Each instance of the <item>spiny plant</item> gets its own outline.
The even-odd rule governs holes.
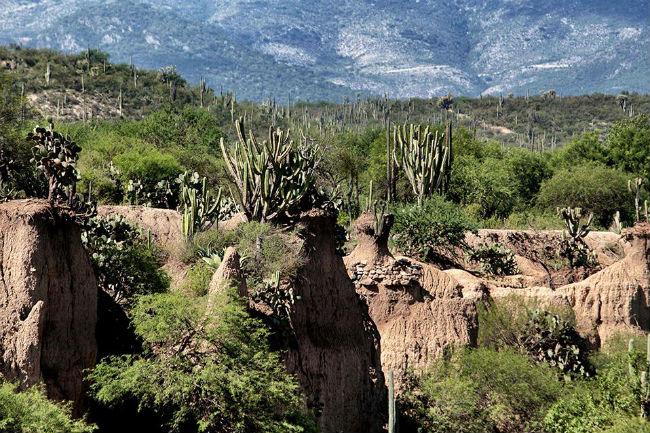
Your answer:
[[[373,216],[374,220],[374,233],[376,237],[387,236],[386,230],[390,230],[390,226],[392,226],[393,216],[386,213],[386,201],[375,200],[374,193],[373,182],[371,179],[369,186],[369,193],[367,202],[365,208],[365,212]]]
[[[76,166],[81,148],[67,137],[53,130],[53,124],[49,128],[37,127],[27,135],[27,140],[33,143],[32,152],[33,156],[32,161],[37,164],[37,169],[44,174],[48,182],[48,202],[53,206],[58,200],[65,200],[71,205],[76,195],[76,184],[79,179],[79,175]]]
[[[178,210],[182,213],[182,230],[183,234],[186,239],[191,239],[195,233],[206,229],[218,221],[219,214],[222,198],[222,190],[220,187],[215,194],[208,190],[206,177],[201,178],[198,173],[183,172],[177,180],[180,185],[180,191],[181,203]]]
[[[628,360],[629,375],[638,391],[641,409],[640,414],[642,418],[648,418],[650,415],[650,333],[647,337],[646,357],[645,362],[637,360],[635,355],[634,344],[634,340],[630,338],[628,345]],[[641,364],[641,368],[638,370],[638,364]]]
[[[421,205],[424,199],[436,192],[443,192],[446,187],[451,168],[451,143],[446,143],[438,133],[433,134],[428,126],[424,128],[420,125],[406,125],[394,128],[393,141],[393,158],[397,166],[401,167],[410,183],[419,205]]]
[[[576,208],[566,207],[568,208],[557,209],[558,215],[562,217],[565,223],[566,229],[563,233],[560,255],[569,260],[571,267],[590,267],[596,264],[595,253],[589,248],[584,240],[590,231],[590,225],[593,218],[593,213],[590,213],[584,223],[582,221],[583,216],[581,208]]]
[[[308,201],[315,184],[314,170],[316,165],[314,150],[308,146],[295,146],[288,133],[274,127],[269,127],[268,139],[259,143],[251,131],[246,135],[243,119],[239,118],[235,123],[238,139],[233,146],[227,147],[222,138],[221,147],[225,162],[231,177],[236,186],[243,211],[250,221],[274,221],[291,219],[311,205]]]
[[[483,272],[490,275],[503,276],[516,275],[519,271],[513,251],[498,243],[483,244],[472,250],[469,254],[469,261],[480,264]]]
[[[13,160],[8,157],[2,148],[0,148],[0,202],[9,200],[13,198],[16,192],[10,185],[10,179],[12,172]]]
[[[638,178],[628,180],[628,190],[633,193],[634,193],[635,197],[634,201],[635,205],[635,222],[637,223],[641,221],[641,191],[643,183],[643,178]]]

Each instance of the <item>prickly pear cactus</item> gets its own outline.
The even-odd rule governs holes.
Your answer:
[[[33,143],[32,152],[33,156],[32,162],[36,163],[38,169],[44,174],[48,181],[48,200],[52,206],[59,200],[66,200],[71,204],[76,195],[76,184],[79,178],[76,166],[81,148],[75,142],[55,131],[51,125],[50,128],[37,127],[27,135],[27,140]]]

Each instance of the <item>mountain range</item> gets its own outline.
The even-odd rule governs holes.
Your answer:
[[[211,87],[235,90],[239,98],[259,100],[272,97],[282,100],[339,100],[360,94],[387,95],[393,98],[438,96],[449,92],[460,95],[539,93],[553,88],[558,94],[613,93],[624,91],[650,92],[650,0],[484,0],[138,0],[0,0],[0,42],[78,52],[90,47],[110,52],[112,61],[133,62],[139,67],[156,68],[173,64],[189,80],[197,83],[202,76]]]

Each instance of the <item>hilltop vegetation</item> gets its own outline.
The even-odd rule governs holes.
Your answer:
[[[171,70],[152,72],[108,63],[105,54],[93,50],[74,57],[52,52],[11,48],[0,51],[5,67],[0,77],[0,201],[29,197],[48,199],[52,208],[69,210],[79,225],[101,292],[103,314],[118,312],[124,326],[110,329],[116,347],[101,348],[102,359],[88,376],[93,400],[90,420],[118,432],[135,419],[157,431],[202,432],[314,432],[321,406],[299,391],[298,380],[284,369],[281,350],[291,346],[293,294],[291,284],[305,275],[299,270],[304,260],[298,222],[305,211],[315,210],[339,216],[330,254],[342,254],[351,246],[353,221],[363,213],[371,219],[369,236],[387,242],[392,223],[391,250],[442,268],[456,266],[466,258],[480,265],[480,273],[508,276],[518,273],[513,252],[495,244],[469,249],[465,234],[486,227],[565,229],[562,245],[551,260],[559,270],[587,276],[599,267],[584,239],[591,227],[616,230],[648,219],[647,201],[650,181],[650,118],[645,114],[650,98],[644,95],[557,97],[549,94],[528,98],[389,101],[382,99],[362,100],[341,104],[258,105],[187,83]],[[405,432],[587,433],[648,431],[648,367],[636,342],[597,355],[578,332],[571,314],[516,305],[504,312],[487,302],[480,314],[478,347],[445,351],[440,359],[411,378],[396,403]],[[182,229],[180,246],[156,245],[151,234],[118,217],[97,217],[96,204],[129,204],[177,210]],[[93,429],[83,422],[71,422],[67,406],[48,406],[38,392],[16,393],[12,385],[1,385],[0,411],[24,413],[26,400],[39,404],[34,422],[42,423],[41,414],[53,413],[59,424],[84,432]],[[241,299],[236,280],[212,289],[213,274],[226,260],[224,248],[235,247],[241,256],[230,255],[251,299]],[[163,266],[170,257],[187,271],[183,283],[173,288]],[[237,212],[247,220],[232,231],[218,229]],[[528,132],[523,143],[503,131],[491,136],[499,127]],[[539,139],[551,127],[555,140]]]

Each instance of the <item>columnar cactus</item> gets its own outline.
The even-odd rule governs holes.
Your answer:
[[[628,180],[628,191],[635,193],[635,221],[636,223],[640,222],[641,218],[640,214],[641,212],[641,190],[643,183],[643,178],[636,178],[632,180]]]
[[[444,192],[446,172],[450,169],[451,150],[437,133],[433,134],[428,127],[424,128],[420,125],[416,126],[412,124],[394,128],[393,142],[394,140],[393,158],[397,165],[401,167],[410,183],[419,205],[423,202],[424,198],[431,196],[434,192]]]
[[[641,409],[640,414],[642,418],[648,418],[650,415],[650,333],[647,337],[646,357],[645,362],[641,362],[641,370],[637,369],[637,363],[635,361],[635,356],[633,344],[634,340],[630,339],[628,344],[629,364],[629,375],[638,391]]]
[[[235,123],[238,139],[233,146],[227,147],[222,138],[221,147],[225,162],[231,177],[236,186],[242,208],[249,220],[262,221],[272,221],[293,218],[304,208],[309,195],[314,189],[315,182],[314,173],[316,162],[313,150],[307,146],[295,146],[288,133],[273,127],[269,127],[268,140],[259,143],[251,132],[247,135],[244,131],[243,119],[239,118]]]
[[[207,180],[204,176],[201,180],[197,172],[190,174],[186,172],[179,176],[178,181],[181,186],[181,202],[179,210],[182,214],[182,230],[183,234],[186,239],[191,239],[196,232],[203,230],[217,222],[222,199],[222,192],[221,187],[214,196],[207,188]]]
[[[76,196],[76,184],[79,179],[76,165],[81,149],[75,142],[53,130],[53,126],[49,128],[37,127],[29,133],[27,139],[33,143],[32,151],[33,157],[31,161],[37,163],[37,169],[43,172],[48,181],[48,200],[52,206],[60,199],[66,199],[70,205]]]

